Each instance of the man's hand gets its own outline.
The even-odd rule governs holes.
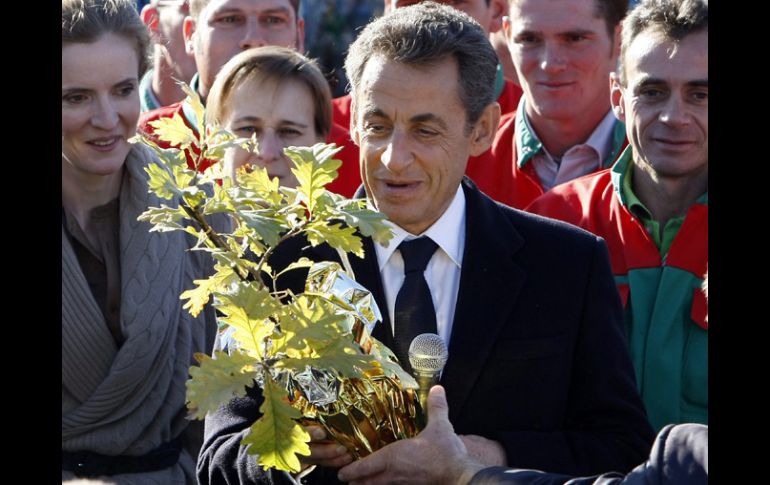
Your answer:
[[[435,385],[430,391],[428,399],[428,415],[429,419],[427,427],[416,437],[391,443],[369,456],[344,467],[340,470],[338,476],[340,480],[350,482],[355,485],[364,484],[465,484],[483,465],[470,459],[463,441],[454,433],[452,424],[448,421],[448,408],[443,387]]]
[[[303,470],[309,466],[314,465],[337,468],[345,465],[351,462],[353,458],[346,448],[335,441],[327,439],[326,433],[322,427],[316,426],[308,426],[304,428],[311,436],[311,440],[309,444],[311,452],[309,456],[298,455]]]
[[[476,435],[459,435],[464,444],[469,456],[479,462],[487,466],[507,466],[507,457],[504,449],[499,442]]]

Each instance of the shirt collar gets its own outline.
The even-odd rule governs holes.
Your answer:
[[[623,135],[624,127],[615,117],[611,109],[593,131],[587,140],[580,145],[587,145],[594,149],[599,155],[601,165],[606,167],[618,150],[623,141],[623,136],[618,141],[618,124]],[[520,169],[535,155],[541,151],[549,158],[553,158],[542,145],[530,123],[525,109],[526,97],[522,96],[515,115],[516,133],[515,143],[518,156],[517,163]]]
[[[643,221],[652,220],[651,212],[644,205],[634,192],[632,187],[633,171],[633,154],[632,145],[627,146],[611,169],[611,178],[614,191],[618,197],[622,205],[626,206],[630,212]],[[708,205],[708,190],[695,201],[698,204]]]
[[[141,79],[139,87],[141,104],[140,108],[142,112],[144,112],[160,108],[161,106],[159,101],[152,90],[152,78],[154,69],[150,67]]]
[[[584,144],[593,148],[599,155],[601,160],[605,160],[611,147],[613,131],[616,123],[616,119],[611,109],[608,112],[592,133]]]
[[[196,132],[200,133],[200,127],[197,126],[197,122],[195,114],[191,105],[187,101],[187,97],[182,104],[182,110],[184,116],[191,126]],[[192,78],[190,82],[190,87],[194,92],[199,93],[200,77],[197,72]],[[205,107],[205,102],[203,102],[203,98],[201,96],[201,100]]]
[[[495,85],[494,100],[498,100],[505,86],[505,80],[504,75],[503,68],[502,64],[498,63],[496,72]]]
[[[430,237],[449,257],[457,266],[461,269],[464,246],[466,205],[464,191],[459,185],[457,191],[450,205],[436,222],[420,235],[413,235],[390,221],[385,221],[393,231],[394,236],[386,246],[375,243],[379,269],[383,269],[402,241],[413,239],[424,235]],[[373,209],[370,199],[367,204]]]

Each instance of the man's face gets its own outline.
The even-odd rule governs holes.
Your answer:
[[[274,45],[287,47],[302,51],[304,47],[304,21],[298,20],[294,10],[288,0],[212,0],[200,13],[198,19],[194,22],[188,17],[185,21],[185,36],[188,41],[188,51],[194,54],[200,79],[200,90],[202,95],[206,96],[218,72],[225,63],[236,54],[249,48],[267,45]]]
[[[605,20],[596,15],[596,0],[512,0],[510,7],[510,17],[504,20],[503,25],[513,62],[527,101],[527,115],[536,123],[541,119],[568,122],[577,122],[585,118],[596,119],[609,110],[609,89],[607,80],[609,73],[615,69],[617,59],[616,38],[610,38],[607,32]]]
[[[643,170],[649,170],[655,174],[655,178],[688,176],[708,169],[708,30],[691,34],[679,41],[672,41],[655,29],[643,31],[633,40],[625,54],[626,87],[622,87],[617,76],[612,76],[612,101],[614,112],[626,125],[628,139],[633,147],[635,160]]]
[[[453,57],[431,66],[417,68],[374,56],[367,63],[359,85],[354,93],[355,112],[351,124],[352,137],[361,150],[361,176],[368,194],[378,209],[386,214],[391,221],[413,234],[421,234],[440,217],[452,201],[464,173],[469,155],[479,155],[490,145],[495,129],[487,126],[499,119],[499,107],[494,103],[489,106],[478,123],[468,133],[466,113],[459,96],[459,69]],[[498,116],[487,116],[487,112],[494,109]]]
[[[161,45],[161,52],[167,64],[173,67],[175,78],[188,83],[196,71],[194,58],[186,52],[183,31],[184,18],[189,15],[189,3],[185,0],[161,0],[154,6],[158,19],[158,32]]]
[[[439,3],[450,5],[456,9],[464,12],[476,20],[487,33],[495,32],[501,29],[501,18],[505,13],[507,5],[507,0],[489,0],[488,4],[486,0],[435,0]],[[384,13],[387,14],[390,10],[419,3],[423,0],[384,0]]]

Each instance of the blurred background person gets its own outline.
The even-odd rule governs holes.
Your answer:
[[[525,92],[515,112],[503,116],[491,150],[483,157],[470,161],[466,172],[491,198],[515,208],[523,209],[536,198],[553,187],[583,175],[609,167],[627,143],[623,124],[615,118],[610,109],[608,75],[616,69],[620,42],[620,22],[627,11],[627,0],[510,0],[508,15],[503,21],[503,28],[519,83]]]
[[[143,76],[140,83],[140,94],[141,108],[143,112],[166,106],[184,99],[185,95],[178,83],[180,81],[189,83],[196,71],[194,58],[186,52],[183,30],[184,19],[189,13],[189,0],[152,0],[141,9],[141,18],[149,30],[153,43],[152,66]]]

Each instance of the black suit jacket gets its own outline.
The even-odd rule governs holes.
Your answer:
[[[610,470],[627,471],[646,458],[654,436],[637,390],[623,325],[621,306],[611,271],[605,241],[574,226],[509,208],[486,197],[466,178],[463,183],[466,199],[466,238],[458,297],[449,348],[449,359],[440,380],[446,390],[451,420],[458,434],[477,434],[503,443],[510,466],[538,469],[574,475],[594,474]],[[200,483],[280,483],[281,474],[262,472],[238,445],[246,429],[258,416],[260,400],[257,391],[206,418],[206,436],[198,464]],[[357,280],[372,292],[380,308],[387,308],[373,243],[364,238],[365,259],[349,258]],[[387,312],[383,311],[384,320],[372,334],[387,345],[393,343]],[[337,259],[327,247],[303,249],[310,259]],[[275,268],[298,257],[297,247],[290,247],[271,264]],[[337,470],[316,470],[317,483],[334,483]]]
[[[657,485],[708,485],[708,425],[687,423],[676,425],[671,424],[664,427],[657,436],[648,460],[637,467],[627,475],[614,472],[603,474],[599,476],[577,478],[531,470],[521,470],[493,467],[482,470],[475,475],[469,485]]]

